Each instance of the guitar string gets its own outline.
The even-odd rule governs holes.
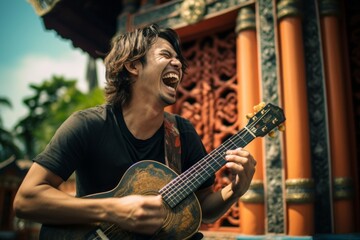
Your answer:
[[[193,184],[194,186],[194,182],[197,181],[199,186],[208,178],[201,180],[205,180],[203,182],[199,183],[198,176],[202,177],[200,173],[206,173],[210,176],[217,171],[209,173],[203,164],[204,161],[211,165],[216,164],[219,168],[226,163],[225,159],[223,163],[219,163],[219,158],[215,155],[221,155],[223,153],[233,145],[237,148],[240,144],[240,142],[246,142],[240,134],[244,134],[246,137],[247,132],[241,131],[233,137],[229,139],[223,144],[221,144],[218,148],[214,150],[201,161],[194,165],[194,167],[185,172],[177,179],[168,184],[164,189],[161,189],[161,194],[165,194],[162,196],[166,198],[170,203],[170,204],[178,199],[176,196],[181,195],[186,197],[192,190],[185,184],[183,184],[185,181]],[[249,136],[250,141],[254,137]],[[174,195],[176,197],[174,200]],[[194,180],[194,181],[190,181],[190,180]]]
[[[203,182],[199,182],[197,175],[204,170],[204,167],[202,163],[205,161],[208,165],[212,165],[217,164],[219,168],[219,164],[216,160],[216,156],[220,151],[221,153],[225,152],[224,148],[226,148],[230,145],[234,145],[236,146],[237,145],[233,143],[232,139],[228,139],[230,140],[223,144],[217,149],[212,152],[206,157],[205,156],[204,161],[201,161],[191,169],[187,172],[184,173],[180,178],[181,180],[179,184],[177,181],[173,181],[171,184],[167,185],[167,188],[163,189],[164,191],[168,196],[170,201],[173,201],[173,196],[171,195],[177,194],[174,192],[179,190],[180,189],[174,189],[173,187],[180,184],[184,187],[181,187],[179,192],[181,195],[183,192],[181,188],[186,187],[187,187],[186,184],[181,184],[185,181],[187,181],[187,179],[189,175],[193,177],[193,181],[194,179],[198,184],[198,185],[202,183]],[[236,137],[240,137],[240,133],[241,135],[243,133],[241,132],[234,137],[236,141]],[[170,192],[175,191],[172,193]],[[169,189],[170,186],[170,191]]]
[[[181,177],[180,177],[171,183],[167,185],[162,190],[162,192],[169,194],[172,190],[177,192],[177,189],[172,188],[177,185],[181,185],[183,186],[185,182],[188,175],[194,176],[193,175],[199,172],[199,168],[204,169],[204,167],[202,163],[205,162],[209,165],[212,166],[213,164],[217,164],[218,165],[216,160],[214,157],[214,155],[224,152],[225,151],[221,149],[227,147],[225,146],[229,145],[228,143],[235,145],[231,140],[231,139],[229,139],[230,141],[225,144],[223,144],[217,149],[213,151],[202,160],[204,161],[199,161],[198,163],[194,165],[194,167],[184,172]],[[195,181],[201,184],[198,180],[198,178],[194,177]],[[210,168],[214,169],[213,167]]]
[[[117,237],[121,236],[118,234],[120,233],[126,234],[126,232],[122,230],[119,226],[115,224],[111,224],[109,227],[104,230],[103,231],[103,232],[107,238],[112,239],[116,236]],[[92,240],[97,240],[97,239],[101,240],[103,239],[99,236],[100,237],[96,237]],[[118,231],[119,229],[120,231],[120,232]]]
[[[196,166],[190,171],[182,176],[183,180],[181,181],[185,182],[189,182],[192,183],[193,187],[199,187],[205,180],[206,182],[207,177],[210,177],[216,171],[210,171],[202,164],[203,162],[200,163],[200,164]],[[180,184],[176,182],[174,182],[168,186],[172,188],[170,189],[166,189],[166,193],[167,195],[168,201],[173,202],[179,199],[180,195],[184,196],[186,197],[192,190],[189,186],[185,184],[181,184],[181,186],[177,188],[173,188]],[[222,165],[226,163],[227,162],[222,163],[218,160],[217,159],[216,153],[222,152],[226,152],[222,149],[227,145],[225,145],[220,148],[207,157],[204,161],[209,165],[213,165],[216,164],[219,168],[219,170]],[[235,144],[230,141],[228,145],[230,145]],[[204,179],[203,175],[207,174],[208,176]],[[196,180],[196,185],[191,180]]]
[[[219,151],[224,152],[223,148],[225,149],[230,147],[230,145],[235,145],[239,144],[239,140],[240,139],[241,141],[245,142],[241,136],[239,135],[243,134],[246,135],[245,131],[241,130],[240,132],[236,134],[218,147],[217,149],[213,150],[210,154],[205,157],[204,158],[205,163],[206,162],[211,165],[212,160],[215,164],[216,162],[216,156],[214,159],[214,155],[219,154]],[[112,224],[103,231],[106,236],[110,237],[114,237],[114,235],[117,231],[122,229],[117,225],[113,224]],[[184,175],[184,179],[180,179],[185,181],[188,176],[194,176],[193,172],[198,173],[200,167],[203,170],[200,170],[200,171],[204,170],[203,166],[199,163],[204,161],[200,161],[198,163],[193,166],[195,167],[191,169],[193,170],[188,172],[184,172],[183,177]],[[183,182],[179,181],[181,182],[175,182],[175,184],[170,184],[166,185],[171,185],[170,191],[164,191],[168,193],[165,194],[169,194],[170,199],[172,199],[174,194],[177,192],[171,193],[171,191],[176,185],[185,186],[185,184],[180,184]],[[97,239],[101,240],[101,239],[100,235],[99,237],[95,237],[94,240]],[[235,140],[235,144],[232,140],[233,137]],[[211,168],[212,170],[216,170],[212,167]],[[181,189],[180,192],[184,192]],[[235,138],[239,138],[238,140]],[[169,189],[170,186],[167,188]]]
[[[196,179],[196,175],[198,175],[193,173],[198,173],[202,171],[206,171],[206,167],[205,170],[202,165],[203,162],[206,162],[209,167],[215,172],[218,171],[211,166],[212,162],[213,163],[218,165],[218,160],[216,154],[221,156],[221,153],[225,153],[226,149],[230,149],[230,145],[237,147],[241,146],[240,141],[245,143],[244,147],[248,143],[256,137],[249,135],[249,137],[247,141],[244,140],[247,134],[251,133],[249,130],[244,128],[234,135],[227,140],[217,148],[212,151],[208,155],[204,157],[204,161],[200,161],[195,164],[194,167],[189,169],[191,171],[186,171],[182,174],[183,178],[179,176],[179,181],[173,181],[165,186],[162,190],[161,188],[162,194],[170,194],[168,197],[171,199],[176,192],[171,193],[173,189],[179,192],[179,188],[177,190],[173,187],[180,184],[186,188],[187,188],[186,184],[181,184],[188,178],[192,178]],[[104,230],[104,233],[111,234],[120,229],[119,225],[112,224],[108,228]],[[221,163],[220,167],[225,165]],[[240,136],[244,133],[244,137]],[[180,190],[182,193],[181,189],[184,187],[180,187]],[[256,124],[256,120],[254,124]],[[234,142],[231,140],[235,140]],[[199,172],[199,168],[201,168],[200,170]],[[187,193],[185,197],[188,195]],[[205,180],[206,181],[207,177]]]
[[[212,158],[213,162],[217,164],[218,160],[213,158],[212,155],[218,154],[218,151],[225,152],[222,148],[226,149],[228,145],[233,144],[237,147],[237,145],[230,140],[235,139],[235,143],[239,144],[239,139],[245,143],[244,147],[248,142],[244,141],[247,133],[249,137],[250,142],[253,138],[254,133],[250,134],[250,129],[258,123],[266,114],[263,114],[261,117],[252,123],[249,124],[249,128],[244,128],[238,133],[233,136],[226,141],[204,158],[204,161],[200,161],[191,168],[190,171],[185,171],[183,175],[176,180],[172,181],[163,188],[160,193],[167,195],[164,197],[168,197],[168,201],[174,202],[177,198],[174,201],[173,196],[174,195],[182,194],[182,189],[184,188],[188,190],[186,196],[191,192],[191,189],[186,186],[186,184],[181,184],[185,181],[182,179],[188,177],[188,175],[192,176],[193,180],[197,180],[196,178],[199,172],[199,168],[203,168],[202,163],[205,161],[209,162],[209,158]],[[180,183],[181,185],[179,189],[174,188],[174,185],[179,185]],[[242,133],[245,137],[240,137]],[[179,183],[176,182],[180,179]],[[193,181],[187,181],[191,183]],[[239,138],[237,141],[236,138]]]

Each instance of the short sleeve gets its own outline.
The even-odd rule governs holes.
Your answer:
[[[95,122],[91,113],[84,111],[80,111],[71,115],[58,129],[44,151],[34,158],[34,161],[48,169],[66,181],[79,165],[80,161],[84,160],[89,152],[89,146],[93,139],[95,129],[97,129]]]

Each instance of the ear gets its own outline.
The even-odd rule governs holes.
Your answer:
[[[134,61],[132,62],[128,62],[124,63],[124,65],[128,72],[134,75],[138,75],[139,71],[139,67],[140,63],[139,61]]]

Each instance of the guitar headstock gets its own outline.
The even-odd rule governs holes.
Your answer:
[[[285,119],[284,113],[282,109],[270,103],[266,104],[262,103],[254,107],[254,114],[248,114],[247,117],[249,121],[246,127],[250,131],[257,137],[261,136],[262,137],[268,134],[273,138],[274,133],[273,128],[274,130],[277,126],[280,131],[284,131],[285,128],[283,124],[286,118]]]

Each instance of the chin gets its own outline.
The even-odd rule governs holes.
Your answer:
[[[162,101],[163,101],[165,106],[167,106],[172,105],[176,103],[176,98],[170,98],[162,97]]]

